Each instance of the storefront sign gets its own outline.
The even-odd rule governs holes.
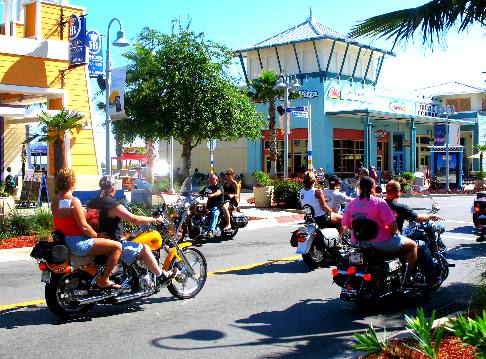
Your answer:
[[[87,64],[86,37],[86,19],[85,15],[77,16],[73,14],[69,19],[69,52],[68,54],[69,66],[74,66]]]
[[[434,124],[434,146],[445,146],[446,144],[447,135],[446,128],[446,123]],[[448,142],[449,146],[460,146],[460,124],[449,124],[449,138]]]
[[[446,137],[446,125],[444,124],[434,124],[434,145],[437,146],[441,146],[445,145]]]
[[[91,30],[86,33],[87,37],[89,54],[89,60],[88,69],[90,77],[95,78],[99,75],[103,75],[103,62],[102,43],[100,34],[96,30]]]
[[[310,98],[308,99],[317,98],[318,96],[318,91],[300,90],[299,93],[303,98]]]
[[[404,103],[396,101],[393,101],[389,103],[389,110],[396,113],[409,113],[409,109],[407,105]]]
[[[382,129],[377,129],[379,130],[376,130],[375,134],[376,138],[385,138],[387,134],[387,132],[386,131]]]
[[[426,103],[419,103],[417,106],[417,115],[421,116],[434,117],[439,117],[439,106],[438,104]]]

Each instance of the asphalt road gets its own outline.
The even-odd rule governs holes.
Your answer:
[[[294,255],[294,249],[289,246],[289,233],[298,225],[289,223],[269,228],[255,220],[232,241],[205,244],[201,248],[208,262],[208,271],[213,272],[202,291],[195,299],[184,301],[174,300],[167,290],[145,300],[127,305],[110,306],[96,305],[89,318],[66,323],[55,318],[43,303],[0,310],[0,358],[57,358],[61,357],[150,358],[328,358],[349,348],[354,332],[366,329],[371,322],[376,329],[386,327],[387,333],[403,329],[403,313],[414,314],[416,306],[423,306],[428,314],[436,308],[441,316],[465,306],[476,279],[484,272],[486,244],[478,244],[471,233],[472,227],[470,209],[473,197],[438,197],[447,230],[443,238],[450,249],[449,258],[457,266],[451,269],[450,276],[439,291],[425,298],[390,303],[380,308],[380,312],[359,312],[354,306],[339,299],[340,288],[333,284],[329,268],[310,271],[304,263]],[[43,299],[43,285],[40,281],[40,274],[34,261],[0,262],[0,306]],[[416,208],[430,208],[430,199],[403,199]]]

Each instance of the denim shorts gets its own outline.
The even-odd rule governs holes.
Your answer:
[[[399,251],[401,247],[404,243],[404,239],[407,238],[400,235],[392,235],[389,239],[385,241],[375,242],[370,242],[370,243],[374,248],[384,252],[387,253],[394,253]]]
[[[122,244],[122,249],[121,260],[125,263],[129,265],[133,263],[137,258],[139,256],[142,249],[142,245],[141,244],[129,241],[123,241]]]
[[[69,250],[74,254],[78,256],[88,256],[94,245],[94,239],[86,236],[65,236],[65,242]]]

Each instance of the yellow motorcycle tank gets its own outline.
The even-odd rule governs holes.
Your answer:
[[[144,232],[138,235],[131,239],[130,240],[136,243],[143,244],[145,244],[149,246],[151,250],[155,250],[159,249],[162,245],[162,238],[159,232],[155,230],[151,231]]]

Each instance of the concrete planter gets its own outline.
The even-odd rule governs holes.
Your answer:
[[[481,190],[486,190],[486,179],[478,179],[474,181],[475,185],[475,189],[478,190],[483,191]]]
[[[15,202],[13,198],[14,197],[8,196],[10,197],[0,197],[0,223],[3,223],[4,217],[11,211],[15,209]]]
[[[253,187],[254,198],[255,202],[255,207],[260,208],[267,208],[271,207],[273,199],[273,195],[274,187],[272,186],[267,186],[263,187]]]

